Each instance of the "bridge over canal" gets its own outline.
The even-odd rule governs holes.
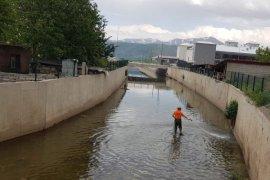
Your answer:
[[[154,81],[164,81],[165,79],[168,66],[166,65],[154,64],[150,64],[135,62],[129,62],[128,67],[129,74],[130,80],[137,80]]]

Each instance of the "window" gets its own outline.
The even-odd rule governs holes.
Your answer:
[[[20,55],[11,55],[10,58],[10,68],[13,69],[20,69]]]

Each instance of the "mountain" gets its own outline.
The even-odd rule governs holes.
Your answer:
[[[148,38],[146,39],[125,39],[119,42],[135,43],[144,44],[150,44],[161,43],[163,42],[157,39]]]
[[[176,45],[156,44],[153,43],[151,44],[132,43],[128,42],[119,42],[116,44],[115,42],[116,47],[114,55],[115,56],[119,58],[127,59],[131,60],[150,59],[151,57],[161,55],[161,53],[165,56],[176,56],[177,47]]]
[[[178,45],[185,43],[194,43],[200,41],[205,41],[214,43],[219,45],[223,43],[215,38],[213,37],[202,37],[204,38],[199,38],[179,39],[175,39],[168,41],[164,42],[157,39],[148,38],[146,39],[126,39],[118,41],[119,42],[113,41],[109,41],[110,44],[114,44],[116,47],[117,45],[114,56],[125,59],[134,60],[144,59],[148,58],[148,59],[154,56],[158,56],[162,54],[164,56],[176,56],[177,48]]]
[[[218,45],[223,45],[224,43],[213,37],[205,37],[201,38],[197,38],[181,39],[174,39],[170,41],[167,42],[167,44],[174,45],[179,45],[185,43],[194,43],[200,41],[204,41],[214,43]]]
[[[196,38],[180,39],[179,38],[168,41],[163,41],[156,39],[149,38],[143,39],[128,39],[120,40],[119,42],[133,43],[146,44],[160,44],[162,43],[168,45],[179,45],[185,43],[194,43],[200,41],[205,41],[214,43],[218,45],[220,45],[224,44],[224,43],[213,37],[204,37],[200,38]]]

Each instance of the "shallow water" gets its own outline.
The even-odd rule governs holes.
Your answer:
[[[168,80],[166,84],[156,83],[129,83],[127,91],[120,89],[105,102],[92,109],[70,119],[48,130],[12,140],[0,144],[0,179],[188,179],[204,179],[208,180],[215,179],[230,179],[233,173],[248,177],[239,147],[231,132],[223,113],[203,98],[172,80]],[[193,121],[183,120],[183,136],[173,135],[173,121],[171,114],[178,105],[182,107],[185,114],[193,119]]]

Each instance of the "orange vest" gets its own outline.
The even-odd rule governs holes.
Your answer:
[[[181,120],[181,118],[183,115],[183,113],[179,110],[178,109],[173,113],[173,117],[178,120]]]

